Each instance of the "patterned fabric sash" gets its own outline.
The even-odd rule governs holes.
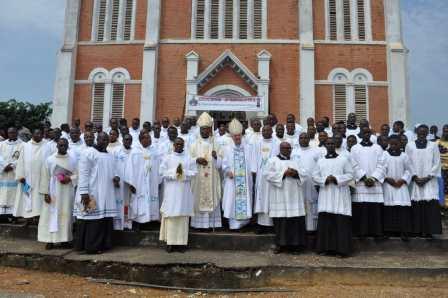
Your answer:
[[[240,220],[244,220],[248,218],[247,213],[247,191],[246,166],[245,155],[244,148],[240,147],[234,149],[234,171],[235,194],[235,219]]]

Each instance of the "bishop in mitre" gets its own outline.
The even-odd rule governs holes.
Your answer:
[[[223,155],[222,170],[224,177],[223,209],[225,218],[229,219],[229,228],[232,230],[240,229],[249,223],[252,216],[252,187],[253,183],[252,176],[256,171],[256,167],[251,154],[251,147],[242,142],[243,136],[243,126],[238,120],[234,119],[229,123],[229,131],[232,137],[233,143],[225,148]]]
[[[197,122],[200,129],[200,135],[190,147],[190,156],[196,161],[198,173],[192,180],[192,188],[195,201],[195,215],[191,220],[191,227],[201,229],[218,228],[222,227],[220,202],[221,200],[221,184],[219,171],[221,160],[216,151],[217,146],[214,141],[212,134],[213,119],[207,112],[202,113]]]

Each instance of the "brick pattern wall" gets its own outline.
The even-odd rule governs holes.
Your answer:
[[[386,46],[382,45],[354,45],[318,44],[315,46],[316,72],[316,80],[327,80],[329,74],[334,68],[341,67],[348,69],[350,71],[357,68],[364,68],[371,72],[375,81],[387,81],[387,63]]]
[[[94,0],[82,0],[81,5],[80,19],[80,23],[78,39],[80,41],[90,41],[91,39],[92,23],[94,4]]]
[[[193,50],[199,54],[200,60],[199,74],[220,55],[228,48],[257,76],[257,60],[256,56],[262,49],[266,49],[272,54],[271,71],[270,110],[275,113],[282,119],[289,113],[294,113],[298,118],[299,108],[299,79],[298,50],[296,46],[292,45],[224,45],[220,44],[188,45],[169,45],[165,44],[160,46],[159,59],[158,87],[157,118],[167,114],[173,117],[178,117],[183,115],[185,106],[185,96],[186,88],[185,84],[186,70],[186,63],[184,57],[189,51]],[[239,78],[236,78],[227,73],[220,74],[220,76],[226,79],[225,83],[231,83],[249,90]],[[223,83],[216,78],[206,86],[204,90],[208,90],[212,87]]]
[[[78,46],[76,76],[76,80],[87,80],[92,70],[98,67],[102,67],[110,71],[115,68],[120,67],[127,69],[130,74],[132,80],[141,80],[142,75],[143,55],[143,45],[130,45],[119,44],[115,45],[105,45],[89,46],[91,45]]]
[[[191,39],[191,27],[192,9],[192,5],[191,0],[163,0],[162,3],[161,30],[161,39]]]
[[[298,15],[298,0],[267,0],[268,12],[268,38],[273,39],[298,39],[298,24],[299,20]]]

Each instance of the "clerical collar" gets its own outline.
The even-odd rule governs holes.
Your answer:
[[[281,160],[289,160],[291,159],[281,154],[280,153],[277,157]]]
[[[107,153],[107,152],[106,148],[100,148],[97,146],[93,147],[99,152],[103,153]]]
[[[366,141],[362,140],[360,143],[362,146],[367,147],[371,147],[373,144],[370,140]]]
[[[387,152],[392,156],[400,156],[402,152],[401,153],[401,148],[400,150],[396,150],[388,149]]]
[[[174,154],[178,156],[179,156],[183,155],[185,151],[179,152],[181,153],[174,151],[173,152]]]
[[[299,145],[301,146],[299,147],[303,150],[309,149],[310,148],[309,144],[306,146]]]
[[[272,138],[268,139],[263,138],[263,141],[267,143],[270,143],[274,140]]]
[[[7,139],[9,140],[6,141],[10,144],[15,144],[19,142],[19,140],[18,139],[14,140]]]
[[[355,130],[359,127],[355,124],[347,124],[346,128],[351,130]]]
[[[425,140],[418,140],[418,138],[415,142],[417,149],[425,149],[427,146],[428,142],[425,138]]]
[[[327,159],[333,159],[339,156],[338,155],[336,152],[332,152],[334,153],[327,153],[325,157]]]

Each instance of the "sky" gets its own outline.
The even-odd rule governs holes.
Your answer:
[[[34,103],[50,101],[52,97],[56,63],[56,54],[62,43],[65,0],[15,0],[13,1],[2,1],[2,8],[0,12],[0,101],[13,98]],[[408,64],[410,81],[411,115],[412,123],[425,123],[441,125],[448,121],[448,29],[448,0],[401,0],[402,18],[405,44],[410,51]]]

